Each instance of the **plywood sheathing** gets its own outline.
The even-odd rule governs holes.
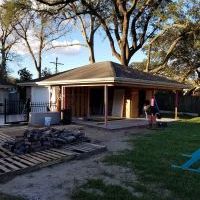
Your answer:
[[[131,117],[133,118],[137,118],[139,115],[139,91],[135,89],[131,91]]]
[[[69,108],[72,109],[72,116],[77,117],[83,117],[87,116],[88,108],[88,88],[86,87],[76,87],[72,88],[65,88],[65,104],[64,102],[65,108]]]
[[[150,90],[146,90],[146,100],[149,100],[150,101],[152,97],[153,93],[153,89],[148,89]]]

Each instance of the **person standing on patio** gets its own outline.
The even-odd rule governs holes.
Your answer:
[[[150,107],[149,112],[150,110],[149,116],[148,114],[149,126],[152,128],[155,124],[156,126],[156,115],[155,100],[155,96],[152,96],[150,103]]]

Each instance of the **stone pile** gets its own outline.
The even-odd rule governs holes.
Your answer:
[[[22,154],[40,151],[42,150],[46,150],[50,148],[58,148],[64,146],[62,145],[70,144],[78,142],[86,141],[89,142],[89,140],[85,135],[84,131],[79,129],[73,130],[68,130],[64,129],[60,130],[52,128],[46,128],[42,129],[38,129],[26,130],[23,135],[24,136],[16,137],[14,141],[4,142],[3,147],[9,150],[14,153],[18,154]]]

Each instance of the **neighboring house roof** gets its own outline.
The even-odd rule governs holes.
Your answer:
[[[76,85],[95,84],[99,84],[130,85],[150,87],[159,88],[175,89],[179,89],[188,88],[188,86],[180,83],[176,81],[168,79],[164,77],[152,75],[152,74],[139,71],[130,67],[128,67],[112,62],[100,62],[76,68],[53,76],[45,79],[41,81],[35,82],[38,85]]]
[[[14,86],[14,85],[7,82],[8,81],[0,80],[0,88],[6,89],[9,88],[13,88]]]
[[[50,78],[61,74],[66,72],[68,71],[63,71],[65,72],[60,72],[56,74],[49,75],[48,77],[43,77],[34,79],[27,81],[18,82],[17,85],[22,86],[38,86],[37,82],[39,82]]]

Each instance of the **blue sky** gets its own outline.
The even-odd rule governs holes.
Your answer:
[[[68,52],[63,52],[58,49],[57,49],[53,52],[45,53],[43,57],[43,68],[46,67],[50,68],[54,73],[56,67],[52,64],[49,62],[55,62],[56,58],[57,57],[58,57],[58,61],[64,64],[64,65],[58,67],[59,71],[62,71],[85,65],[89,63],[88,58],[88,49],[84,47],[80,47],[77,51],[77,47],[76,46],[74,51],[74,48],[70,48]],[[112,54],[109,45],[108,41],[102,33],[97,33],[95,37],[95,54],[96,62],[105,61],[110,61],[119,62]],[[15,63],[10,63],[9,66],[12,71],[12,75],[16,77],[18,76],[17,71],[22,68],[27,67],[33,74],[35,79],[36,77],[36,71],[32,61],[29,54],[27,53],[22,55],[21,56],[21,60],[22,59],[20,63],[21,68]],[[64,38],[61,39],[63,40],[71,41],[76,40],[81,42],[79,43],[83,43],[84,41],[80,33],[75,31],[72,33],[70,33]],[[145,57],[145,55],[140,51],[133,56],[133,57],[131,61],[142,61]],[[16,49],[16,51],[21,49]]]

